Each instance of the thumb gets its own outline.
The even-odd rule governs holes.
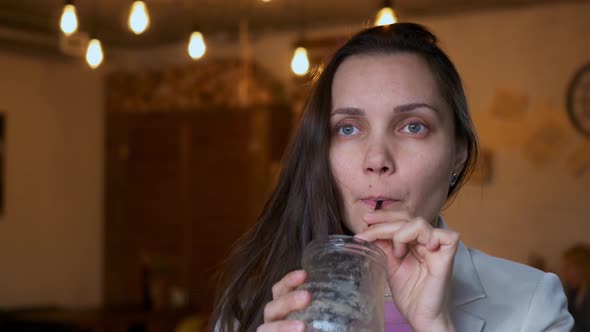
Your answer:
[[[395,256],[394,251],[393,244],[391,240],[377,240],[373,242],[385,253],[387,260],[387,269],[391,276],[398,268],[402,261],[402,259]]]

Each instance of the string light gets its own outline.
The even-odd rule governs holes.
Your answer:
[[[66,0],[65,3],[60,20],[60,27],[63,33],[68,36],[76,32],[78,28],[78,20],[76,12],[76,8],[74,5],[72,0]]]
[[[88,45],[86,55],[86,60],[89,66],[93,69],[97,68],[102,62],[104,58],[101,43],[98,39],[91,39]]]
[[[307,52],[305,48],[301,47],[296,47],[293,58],[291,62],[291,66],[292,70],[296,75],[301,76],[305,75],[308,72],[310,64],[308,58]]]
[[[144,32],[149,26],[150,22],[149,16],[146,5],[143,1],[134,1],[132,5],[128,21],[129,28],[136,34],[140,34]]]
[[[375,26],[387,25],[396,23],[397,22],[397,18],[395,13],[393,9],[393,5],[391,0],[385,0],[382,7],[377,14],[375,22]]]
[[[195,29],[195,30],[191,35],[188,47],[188,51],[191,58],[194,59],[199,59],[205,54],[206,50],[206,46],[203,37],[202,33]]]

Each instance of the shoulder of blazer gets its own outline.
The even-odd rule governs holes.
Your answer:
[[[491,326],[504,326],[500,329],[506,331],[506,325],[514,327],[514,331],[570,331],[573,322],[568,312],[564,293],[559,279],[555,274],[544,272],[526,265],[491,256],[474,249],[468,249],[472,261],[486,296],[483,300],[469,306],[469,311],[485,320]]]
[[[510,299],[510,303],[514,304],[518,303],[523,306],[527,306],[537,287],[547,273],[529,266],[504,259],[488,255],[480,251],[472,249],[468,249],[472,258],[473,263],[488,298],[493,302],[499,301],[503,302],[502,299]]]
[[[505,259],[488,255],[476,249],[468,248],[471,257],[482,282],[491,281],[489,277],[493,276],[493,279],[500,282],[505,280],[497,279],[508,275],[510,283],[514,283],[520,280],[535,285],[546,273],[535,268],[519,263]]]

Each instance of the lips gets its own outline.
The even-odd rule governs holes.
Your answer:
[[[374,211],[377,205],[377,202],[381,201],[381,207],[379,208],[383,209],[391,205],[393,205],[399,202],[399,200],[391,198],[385,197],[368,197],[370,198],[365,198],[361,199],[362,203],[366,205]]]

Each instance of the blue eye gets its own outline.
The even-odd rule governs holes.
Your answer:
[[[419,134],[423,132],[423,131],[427,129],[425,125],[421,123],[415,122],[411,123],[410,123],[403,128],[403,131],[413,134]]]
[[[354,134],[357,134],[359,130],[355,126],[351,125],[344,125],[338,128],[338,133],[341,135],[346,136],[350,136]]]

